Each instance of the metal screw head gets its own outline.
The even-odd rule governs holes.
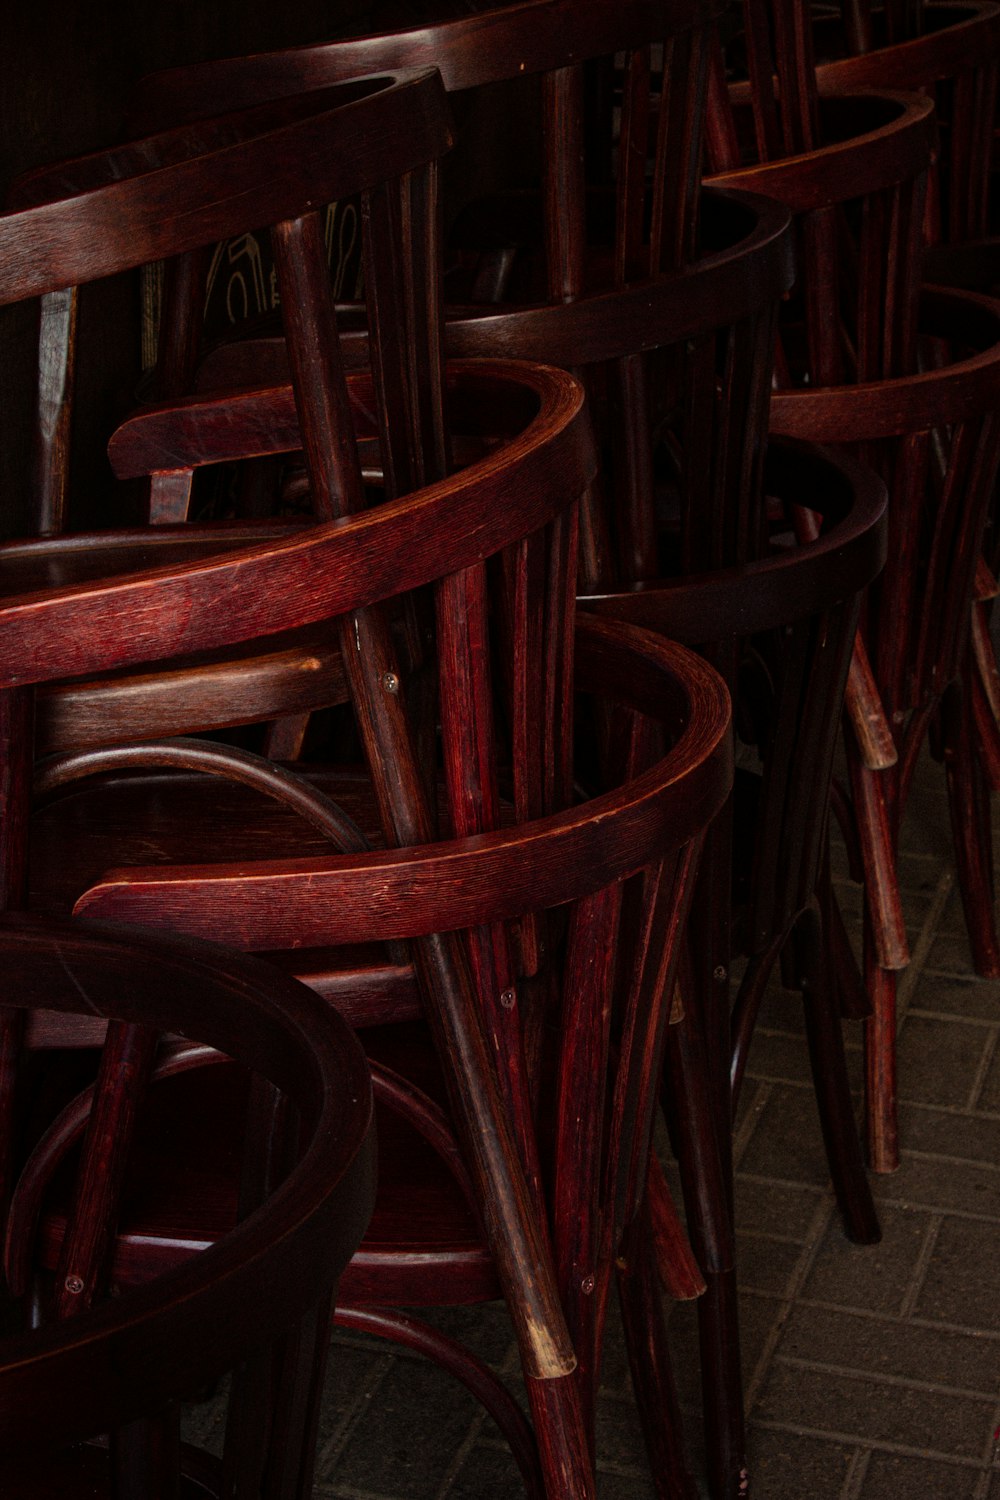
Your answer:
[[[74,1274],[67,1277],[64,1284],[66,1291],[74,1295],[80,1294],[84,1289],[84,1283],[81,1277]]]
[[[516,996],[513,989],[509,988],[504,990],[500,994],[500,1002],[504,1008],[513,1008]]]
[[[717,982],[721,982],[725,980],[727,976],[727,971],[725,967],[721,965],[717,965],[713,971],[713,977]]]
[[[389,694],[394,694],[398,693],[399,687],[399,678],[397,674],[390,671],[383,673],[382,682],[383,687]]]
[[[595,1285],[595,1277],[591,1274],[587,1274],[581,1280],[581,1290],[586,1294],[590,1294],[594,1291]]]

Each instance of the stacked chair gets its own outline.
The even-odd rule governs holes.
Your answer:
[[[23,1046],[4,1060],[5,1113],[11,1091],[31,1082],[32,1062],[56,1043],[100,1049],[56,1275],[34,1287],[34,1323],[4,1340],[0,1369],[0,1458],[5,1493],[11,1496],[115,1494],[133,1500],[155,1494],[264,1493],[268,1484],[289,1495],[311,1495],[313,1446],[336,1279],[354,1252],[372,1210],[375,1162],[371,1086],[362,1050],[348,1028],[315,995],[272,968],[206,944],[144,936],[122,929],[6,913],[0,921],[6,1004],[22,1022]],[[221,1060],[222,1053],[239,1062],[249,1080],[248,1141],[230,1229],[208,1252],[145,1287],[142,1295],[107,1298],[109,1235],[131,1176],[142,1172],[142,1139],[136,1124],[154,1074],[195,1053]],[[214,1454],[180,1441],[182,1404],[228,1373],[232,1377],[222,1453]],[[208,1135],[213,1120],[203,1115],[192,1125]]]
[[[725,88],[721,60],[713,71],[712,165],[726,169],[718,180],[776,194],[798,213],[803,257],[800,299],[788,309],[780,388],[772,404],[772,431],[847,445],[879,470],[890,488],[890,565],[869,602],[857,652],[847,745],[851,793],[838,799],[854,854],[853,867],[866,889],[865,981],[873,1012],[865,1034],[869,1153],[875,1169],[889,1172],[898,1165],[895,1051],[895,974],[909,959],[895,870],[899,830],[918,753],[932,726],[935,745],[948,763],[957,861],[980,961],[989,966],[989,819],[970,739],[970,693],[962,694],[977,570],[997,461],[994,413],[999,352],[992,305],[956,294],[921,293],[920,270],[927,226],[936,234],[955,171],[929,173],[938,152],[929,133],[918,146],[916,121],[934,126],[927,95],[840,96],[838,67],[816,74],[811,17],[804,8],[776,6],[766,14],[745,10],[746,83]]]
[[[674,1093],[686,1192],[707,1292],[699,1304],[709,1457],[714,1493],[739,1494],[745,1469],[728,1148],[734,1094],[731,1087],[730,974],[740,951],[753,957],[740,1000],[734,1069],[740,1077],[759,1001],[776,956],[794,945],[801,951],[796,980],[807,997],[816,1085],[834,1174],[851,1236],[870,1241],[879,1234],[855,1135],[834,992],[821,981],[831,898],[820,888],[831,760],[850,635],[861,591],[880,566],[880,492],[857,471],[790,453],[771,461],[776,491],[766,494],[763,462],[777,304],[792,285],[788,215],[756,196],[730,191],[694,193],[698,92],[704,87],[711,34],[677,9],[674,67],[651,89],[647,43],[663,31],[663,8],[590,6],[585,34],[558,30],[566,5],[518,6],[430,28],[215,64],[145,81],[139,117],[147,126],[172,107],[193,119],[208,110],[417,60],[435,63],[453,92],[543,78],[541,97],[529,92],[522,107],[543,132],[542,191],[513,190],[465,207],[452,229],[450,262],[466,266],[465,304],[448,304],[444,339],[451,354],[555,360],[582,376],[590,392],[603,464],[583,506],[579,587],[600,611],[643,620],[701,646],[735,692],[750,654],[768,637],[775,696],[751,711],[760,726],[772,715],[781,732],[747,730],[765,778],[746,776],[746,796],[713,826],[705,856],[683,989],[705,1035],[696,1035],[691,1018],[671,1030]],[[773,533],[789,527],[798,485],[816,496],[816,514],[857,539],[849,565],[820,585],[821,556],[805,546],[776,573],[768,563],[750,588],[777,591],[756,628],[712,630],[713,608],[727,621],[757,618],[741,598],[741,570],[767,557]],[[197,380],[202,386],[288,372],[283,341],[256,333],[209,352]],[[616,162],[585,148],[601,135],[584,129],[586,99],[621,109]],[[752,913],[734,926],[729,897],[736,816],[740,816],[740,853],[755,889]],[[704,1048],[712,1077],[709,1101],[686,1094],[684,1062]],[[914,152],[926,166],[930,107],[917,107],[902,122]],[[647,224],[639,208],[648,154],[654,154],[654,192]],[[599,58],[614,50],[629,59],[619,82]],[[688,578],[693,593],[660,592],[667,572]],[[644,1405],[648,1433],[662,1426],[662,1398]],[[798,569],[815,580],[813,602],[789,584]],[[799,642],[788,649],[788,681],[782,683],[781,631]],[[689,91],[681,111],[673,93]]]
[[[814,1087],[836,1196],[848,1236],[879,1237],[850,1095],[840,1015],[869,1013],[865,1054],[870,1164],[896,1164],[894,975],[909,959],[895,870],[906,793],[928,734],[946,761],[977,961],[988,968],[992,915],[986,817],[993,686],[982,552],[999,452],[1000,312],[986,297],[919,286],[926,243],[985,233],[986,153],[973,114],[993,106],[995,6],[927,6],[936,54],[890,6],[884,35],[861,3],[837,21],[792,0],[746,5],[743,25],[713,0],[538,0],[408,30],[179,69],[143,80],[124,144],[16,183],[0,221],[0,302],[40,297],[40,379],[32,495],[36,536],[0,547],[0,870],[28,1003],[76,1013],[80,995],[145,952],[156,973],[193,942],[191,964],[203,963],[207,1047],[156,1043],[161,1030],[184,1032],[156,982],[147,1019],[135,1003],[112,1013],[105,1057],[79,1093],[65,1056],[103,1038],[91,1014],[25,1023],[23,1008],[0,1011],[0,1059],[27,1056],[45,1086],[26,1126],[1,1092],[7,1273],[10,1294],[64,1318],[111,1289],[128,1305],[152,1310],[161,1287],[208,1284],[242,1217],[290,1169],[274,1202],[309,1164],[288,1105],[275,1103],[309,1028],[360,1031],[379,1113],[379,1195],[359,1165],[330,1169],[356,1196],[288,1326],[305,1317],[294,1411],[269,1384],[274,1352],[243,1365],[219,1493],[256,1496],[267,1434],[288,1424],[294,1474],[272,1493],[308,1494],[325,1315],[427,1354],[464,1382],[507,1438],[529,1495],[595,1496],[595,1402],[612,1287],[617,1286],[637,1403],[658,1495],[689,1500],[700,1491],[686,1455],[660,1284],[697,1293],[709,1489],[714,1498],[750,1494],[736,1301],[731,1129],[755,1020],[779,964],[782,983],[802,993]],[[146,286],[163,285],[148,402],[107,436],[114,474],[147,497],[143,525],[78,535],[68,467],[78,348],[78,287],[146,265]],[[282,321],[210,345],[202,332],[214,245],[269,225]],[[218,1368],[178,1364],[170,1389],[122,1400],[64,1436],[123,1428],[107,1451],[139,1491],[163,1439],[155,1406],[245,1358],[229,1303]],[[503,1297],[517,1335],[527,1404],[468,1350],[404,1308]],[[356,203],[363,251],[353,301],[334,301],[318,208]],[[848,943],[829,881],[832,810],[867,889],[861,971]],[[236,988],[256,1005],[272,975],[276,1024],[293,1030],[272,1077],[258,1032],[231,1041]],[[95,1170],[95,1141],[123,1118],[140,1166]],[[465,171],[449,175],[449,95],[476,129]],[[515,119],[528,170],[485,148],[482,122]],[[652,1144],[662,1115],[679,1169],[685,1228]],[[216,1187],[189,1207],[210,1120]],[[317,1067],[291,1092],[303,1119],[318,1117]],[[267,1165],[233,1170],[243,1136],[262,1144]],[[847,786],[833,781],[837,734],[847,740]],[[977,186],[955,164],[975,142]],[[208,937],[233,957],[196,958]],[[157,1121],[172,1124],[173,1147],[156,1145]],[[931,85],[946,118],[942,155]]]
[[[183,857],[184,847],[234,852],[241,875],[239,898],[206,914],[213,933],[237,945],[282,948],[357,1022],[379,1023],[373,1049],[379,1098],[424,1140],[431,1182],[416,1202],[445,1216],[428,1261],[392,1193],[343,1300],[361,1321],[440,1354],[495,1410],[536,1493],[592,1495],[592,1403],[609,1283],[619,1264],[625,1297],[654,1309],[643,1201],[657,1077],[673,1000],[678,949],[704,829],[723,801],[731,775],[728,699],[719,677],[685,650],[626,627],[573,621],[578,500],[595,472],[580,385],[564,371],[494,360],[442,374],[430,358],[410,380],[416,324],[435,334],[433,284],[417,289],[410,260],[397,290],[392,230],[413,212],[448,135],[438,77],[427,72],[299,96],[35,176],[2,226],[10,248],[8,296],[51,293],[158,253],[187,255],[239,223],[273,220],[293,379],[290,387],[153,407],[117,434],[110,448],[120,471],[149,474],[153,518],[190,493],[189,472],[205,464],[302,449],[315,516],[311,522],[175,523],[84,536],[61,532],[4,548],[8,742],[4,823],[8,905],[58,910],[106,866],[110,830],[122,832],[118,858]],[[326,622],[326,663],[306,655],[321,708],[347,699],[362,769],[331,770],[320,787],[240,748],[158,738],[155,712],[144,717],[142,744],[120,744],[121,730],[167,678],[166,715],[175,730],[186,681],[188,730],[284,714],[279,681],[302,673],[302,630]],[[453,1268],[462,1301],[504,1292],[520,1339],[533,1423],[452,1344],[368,1304],[441,1298],[441,1267]],[[38,1141],[10,1196],[7,1270],[17,1292],[66,1261],[68,1228],[57,1169],[80,1136],[85,1100],[61,1109]],[[313,204],[354,190],[366,195],[368,344],[364,370],[345,376]],[[106,1254],[117,1289],[174,1267],[193,1251],[190,1215],[179,1238],[126,1197]],[[665,1487],[692,1490],[670,1415],[665,1343],[644,1328],[635,1345],[661,1395],[656,1432]],[[34,838],[27,830],[33,748],[31,686],[72,676],[39,771]],[[574,676],[594,715],[627,725],[620,755],[594,754],[573,728]],[[161,1068],[157,1090],[180,1081],[183,1118],[196,1082],[217,1092],[218,1062],[195,1055]],[[254,794],[232,805],[234,837],[223,832],[226,797],[209,790],[213,819],[203,827],[193,773],[223,777]],[[305,877],[302,924],[256,880]],[[234,674],[264,685],[265,704],[216,704]],[[323,874],[334,880],[330,921],[310,894]],[[411,1182],[422,1151],[410,1141],[396,1175]],[[213,1203],[195,1241],[219,1235],[220,1204]],[[84,703],[82,748],[73,750],[73,701]],[[550,1079],[557,1079],[555,1118],[541,1108]],[[168,1176],[186,1175],[179,1149],[166,1164]],[[166,910],[145,925],[185,926]],[[82,776],[97,777],[93,798],[75,788]],[[19,1021],[7,1015],[8,1045],[17,1046]],[[58,823],[45,861],[45,824]]]
[[[924,4],[913,13],[885,13],[888,35],[876,31],[867,15],[817,29],[818,79],[848,87],[873,83],[933,93],[941,125],[940,154],[932,170],[930,203],[925,228],[925,279],[933,284],[990,292],[1000,281],[997,241],[991,237],[992,135],[986,124],[995,117],[998,58],[1000,54],[1000,11],[990,4],[960,6]],[[963,681],[961,751],[950,762],[957,849],[968,848],[971,857],[957,863],[974,967],[978,973],[995,978],[1000,971],[1000,955],[994,910],[995,887],[990,836],[989,792],[999,787],[997,671],[988,619],[997,590],[996,519],[991,506],[977,572],[971,622],[971,648],[960,668]]]

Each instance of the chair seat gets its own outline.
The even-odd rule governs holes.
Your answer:
[[[185,1071],[158,1081],[150,1090],[124,1193],[114,1260],[113,1280],[122,1288],[139,1285],[170,1270],[223,1237],[235,1224],[246,1099],[246,1074],[228,1063]],[[378,1193],[368,1234],[340,1281],[338,1304],[429,1305],[490,1300],[501,1295],[493,1265],[462,1192],[433,1149],[390,1109],[377,1105]],[[376,1027],[365,1034],[371,1057],[405,1076],[440,1104],[444,1085],[423,1025]],[[43,1152],[32,1162],[31,1179],[53,1175],[38,1242],[41,1265],[54,1270],[64,1234],[69,1193],[75,1174],[75,1152],[57,1162],[57,1149]],[[16,1203],[12,1211],[13,1235],[21,1234]]]
[[[31,836],[32,906],[37,910],[62,913],[71,909],[75,899],[113,865],[202,863],[221,857],[235,861],[290,855],[316,855],[334,852],[331,842],[285,807],[240,784],[216,777],[184,773],[114,774],[71,786],[33,814]],[[359,771],[307,771],[309,782],[338,801],[373,843],[380,843],[377,816],[367,780]]]
[[[261,522],[216,523],[209,526],[166,525],[152,528],[66,534],[41,541],[13,542],[0,546],[0,598],[7,599],[37,592],[48,594],[54,590],[215,556],[287,532],[289,523]]]
[[[80,749],[189,732],[195,713],[199,730],[205,732],[272,719],[346,701],[347,687],[333,629],[316,625],[238,647],[196,653],[144,671],[128,668],[46,685],[38,691],[36,703],[36,754],[43,755],[68,748]]]

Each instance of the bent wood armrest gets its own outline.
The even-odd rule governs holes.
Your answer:
[[[717,674],[684,648],[633,626],[582,616],[578,619],[577,654],[586,685],[682,731],[666,757],[628,784],[561,813],[498,831],[443,843],[327,858],[115,870],[78,900],[77,912],[196,933],[210,929],[236,946],[258,949],[379,941],[481,925],[574,900],[644,866],[695,837],[724,802],[733,775],[728,696]]]
[[[116,577],[101,535],[14,544],[0,548],[0,575],[9,595],[0,605],[0,661],[6,664],[3,686],[46,681],[185,654],[210,642],[217,646],[243,642],[349,612],[468,567],[555,518],[571,493],[581,494],[594,475],[596,458],[580,385],[567,373],[544,367],[497,361],[467,368],[460,380],[489,411],[505,402],[530,418],[525,428],[461,473],[355,515],[241,547],[237,527],[227,547],[224,528],[212,528],[213,540],[205,556],[196,527],[155,527],[139,535],[139,547],[124,548]],[[59,585],[59,568],[80,580]],[[36,567],[47,558],[54,575]]]

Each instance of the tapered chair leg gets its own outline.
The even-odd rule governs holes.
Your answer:
[[[865,1167],[853,1109],[839,1010],[825,967],[820,914],[813,906],[800,916],[794,935],[798,959],[812,1072],[826,1151],[836,1195],[848,1237],[858,1243],[876,1243],[882,1237]]]
[[[880,966],[865,918],[865,965],[866,987],[871,1001],[872,1013],[865,1024],[864,1039],[865,1068],[866,1130],[869,1162],[873,1171],[883,1175],[897,1171],[899,1163],[898,1114],[896,1068],[896,972]]]
[[[953,691],[943,708],[946,781],[958,880],[975,971],[982,977],[1000,978],[1000,953],[995,914],[995,893],[989,787],[976,751],[972,685],[968,682],[966,692]]]
[[[647,1216],[644,1208],[630,1228],[617,1260],[618,1289],[633,1386],[642,1424],[656,1494],[662,1500],[696,1500],[697,1490],[689,1470],[684,1449],[681,1417],[670,1362],[660,1292]]]
[[[734,1241],[729,1190],[728,1118],[717,1122],[712,1109],[707,1063],[697,1018],[688,1012],[668,1030],[667,1074],[677,1102],[678,1152],[691,1241],[705,1277],[706,1289],[698,1301],[699,1335],[707,1459],[711,1494],[718,1500],[732,1500],[748,1493]],[[720,1128],[726,1132],[725,1140],[719,1140]]]

